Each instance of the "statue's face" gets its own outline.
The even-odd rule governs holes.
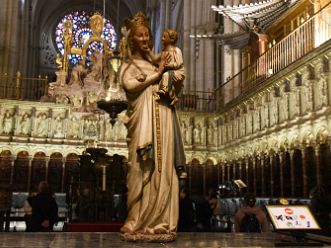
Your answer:
[[[132,40],[134,47],[134,51],[142,53],[145,53],[149,52],[150,48],[149,46],[150,36],[149,31],[147,27],[141,25],[137,27],[133,35]]]
[[[170,44],[171,44],[171,40],[168,32],[164,32],[162,36],[162,39],[161,39],[164,46]]]

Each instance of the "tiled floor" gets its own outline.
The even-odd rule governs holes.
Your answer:
[[[275,242],[280,241],[280,236],[273,233],[266,234],[214,233],[179,233],[176,241],[169,243],[130,243],[120,240],[119,233],[67,233],[63,232],[43,233],[37,233],[11,232],[9,233],[0,233],[0,247],[28,247],[39,248],[50,247],[69,248],[73,247],[86,248],[84,247],[95,248],[105,247],[114,248],[126,247],[135,248],[161,248],[170,247],[183,248],[187,247],[192,248],[209,248],[232,247],[273,247]]]

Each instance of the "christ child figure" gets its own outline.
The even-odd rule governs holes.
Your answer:
[[[164,67],[167,71],[163,74],[159,84],[158,89],[155,95],[158,100],[162,94],[169,97],[171,101],[170,105],[174,105],[178,101],[177,97],[181,90],[183,86],[183,81],[185,78],[185,72],[183,64],[183,59],[181,50],[176,46],[178,36],[177,32],[171,29],[166,29],[163,33],[162,37],[163,49],[161,54],[155,56],[151,51],[150,56],[153,62],[154,63],[158,63],[160,59],[164,56],[167,62],[163,65],[160,64],[159,68]]]

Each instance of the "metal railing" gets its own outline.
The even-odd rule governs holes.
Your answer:
[[[176,105],[177,109],[181,111],[187,111],[208,112],[214,112],[216,108],[215,103],[215,92],[199,91],[195,91],[193,92],[189,92],[183,93],[179,96],[179,100]]]
[[[22,77],[18,71],[16,76],[0,75],[0,98],[5,99],[29,100],[34,101],[38,101],[45,93],[47,89],[48,83],[48,77],[42,78],[43,77],[34,78],[30,78]]]
[[[230,94],[228,98],[231,101],[240,98],[247,93],[251,91],[263,82],[270,77],[304,56],[327,41],[331,39],[331,2],[287,36],[268,50],[257,59],[254,63],[247,66],[219,87],[216,91],[217,101],[216,106],[221,109],[226,103],[224,101],[225,87],[229,87],[227,94]]]

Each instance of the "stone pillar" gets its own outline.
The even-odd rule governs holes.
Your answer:
[[[227,181],[230,181],[231,180],[230,176],[231,178],[231,169],[232,161],[229,161],[227,164]]]
[[[192,30],[191,25],[191,19],[192,15],[191,10],[193,4],[194,6],[194,1],[183,1],[183,5],[184,5],[183,9],[184,13],[183,24],[183,33],[184,31],[183,37],[184,43],[183,50],[183,54],[184,66],[186,71],[185,86],[184,91],[188,91],[192,89],[190,83],[192,79],[191,74],[192,69],[191,68],[191,59],[193,58],[192,53],[192,48],[194,43],[194,39],[191,39],[190,36]]]
[[[331,68],[326,68],[328,71],[329,72],[324,72],[325,76],[326,75],[327,84],[326,88],[327,86],[328,104],[330,107],[331,103]],[[327,58],[329,62],[329,67],[330,67],[331,61],[331,53],[329,53]]]
[[[261,195],[264,196],[266,195],[265,184],[265,156],[262,152],[260,155],[260,159],[261,173]]]
[[[274,154],[271,154],[270,159],[270,197],[273,197],[274,195],[274,175],[275,159],[276,153],[272,153]]]
[[[322,182],[321,168],[320,159],[320,144],[316,144],[314,147],[315,156],[316,166],[315,171],[316,169],[316,183],[318,187],[321,187],[323,185]]]
[[[290,170],[291,186],[291,197],[295,197],[296,196],[295,191],[296,180],[295,179],[297,175],[295,175],[295,169],[294,171],[295,163],[295,158],[294,153],[295,155],[295,150],[293,149],[289,151],[290,157]]]
[[[285,196],[284,195],[284,174],[285,158],[285,151],[281,151],[277,154],[279,154],[280,164],[280,189],[281,197]]]
[[[49,165],[50,157],[45,157],[45,181],[48,182],[48,169]]]
[[[253,166],[253,192],[255,196],[257,192],[257,182],[256,178],[257,174],[256,173],[257,165],[256,160],[257,158],[253,156],[252,160]]]
[[[307,167],[306,152],[306,148],[304,145],[301,150],[302,156],[302,169],[303,185],[303,193],[302,191],[303,197],[307,197],[308,195],[308,182]]]
[[[32,164],[33,158],[34,157],[30,156],[28,158],[28,178],[27,187],[27,191],[30,192],[31,188],[31,180]]]
[[[221,180],[222,184],[226,183],[225,182],[225,173],[226,165],[226,161],[222,163],[221,166],[222,175]]]
[[[63,157],[62,160],[62,172],[61,187],[61,192],[64,192],[64,183],[65,171],[66,157]]]
[[[250,184],[249,179],[249,157],[247,157],[249,156],[245,157],[244,164],[244,168],[246,171],[246,182],[245,182],[248,188],[249,186],[249,182]]]
[[[239,159],[238,161],[239,165],[239,169],[237,177],[242,180],[242,172],[243,168],[241,167],[243,167],[243,163],[242,159]]]
[[[27,60],[29,40],[29,36],[31,35],[29,31],[30,19],[31,18],[29,14],[30,0],[21,1],[3,0],[1,2],[0,19],[1,27],[0,36],[2,40],[1,42],[3,46],[0,52],[0,76],[7,72],[11,77],[16,73],[19,69],[25,77],[27,72]]]
[[[17,157],[15,156],[11,156],[11,169],[10,178],[10,182],[11,186],[13,184],[14,172],[14,167],[15,161]]]

